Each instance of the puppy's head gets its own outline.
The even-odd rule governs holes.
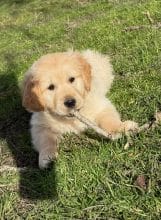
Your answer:
[[[84,101],[86,94],[90,91],[91,77],[91,68],[89,64],[79,53],[71,52],[61,53],[49,54],[42,57],[32,65],[32,66],[28,71],[25,76],[23,84],[23,105],[28,111],[36,112],[48,110],[51,112],[61,115],[68,115],[73,109],[78,110],[83,107]]]

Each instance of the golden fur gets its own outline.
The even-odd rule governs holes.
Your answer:
[[[23,106],[29,111],[34,112],[31,119],[31,132],[33,144],[35,148],[39,153],[39,167],[44,168],[48,166],[49,160],[57,157],[58,141],[64,133],[72,132],[79,133],[85,130],[86,126],[76,119],[65,117],[67,115],[74,109],[79,110],[81,114],[108,132],[112,133],[116,137],[120,132],[135,129],[137,125],[135,122],[130,121],[122,122],[119,114],[111,102],[105,96],[111,85],[114,77],[112,73],[112,67],[107,56],[101,54],[90,50],[88,50],[81,52],[75,52],[71,51],[60,53],[49,54],[42,57],[32,65],[30,69],[26,73],[23,84]],[[73,99],[76,101],[74,107],[67,107],[64,103],[68,99]]]

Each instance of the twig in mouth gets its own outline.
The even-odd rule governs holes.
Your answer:
[[[92,122],[80,114],[79,113],[78,111],[73,111],[72,114],[73,116],[77,118],[77,119],[83,123],[88,127],[93,129],[94,130],[99,134],[104,137],[109,138],[107,139],[112,139],[112,134],[108,133],[102,129]]]
[[[159,22],[155,24],[146,25],[142,25],[132,26],[126,27],[122,30],[125,31],[132,31],[139,30],[143,29],[148,28],[158,29],[161,28],[161,22]]]
[[[132,144],[133,143],[132,139],[132,135],[133,136],[143,131],[150,130],[148,129],[156,127],[160,122],[161,124],[161,112],[156,112],[153,120],[150,121],[141,126],[134,130],[127,133],[125,133],[125,135],[127,138],[127,142],[124,146],[124,149],[128,149]],[[88,127],[92,129],[98,133],[100,135],[106,138],[110,139],[114,139],[112,134],[111,134],[106,131],[105,131],[89,120],[83,116],[77,111],[73,111],[72,114],[75,117],[80,121],[86,125]]]

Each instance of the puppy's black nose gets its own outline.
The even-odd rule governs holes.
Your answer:
[[[64,105],[69,108],[74,108],[76,103],[76,100],[73,98],[68,98],[64,101]]]

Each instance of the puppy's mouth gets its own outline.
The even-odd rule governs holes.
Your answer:
[[[80,111],[82,107],[78,107],[80,108],[75,108],[71,109],[67,112],[66,113],[57,111],[52,111],[51,109],[47,109],[47,112],[51,115],[60,117],[65,118],[73,118],[74,117],[74,113],[77,112],[79,112]]]
[[[47,109],[47,110],[50,114],[54,116],[54,115],[60,117],[72,117],[74,111],[75,112],[79,112],[82,107],[83,107],[83,103],[82,101],[70,96],[69,98],[69,96],[63,100],[63,104],[62,102],[57,105],[56,108],[52,109],[51,107],[51,109]]]

